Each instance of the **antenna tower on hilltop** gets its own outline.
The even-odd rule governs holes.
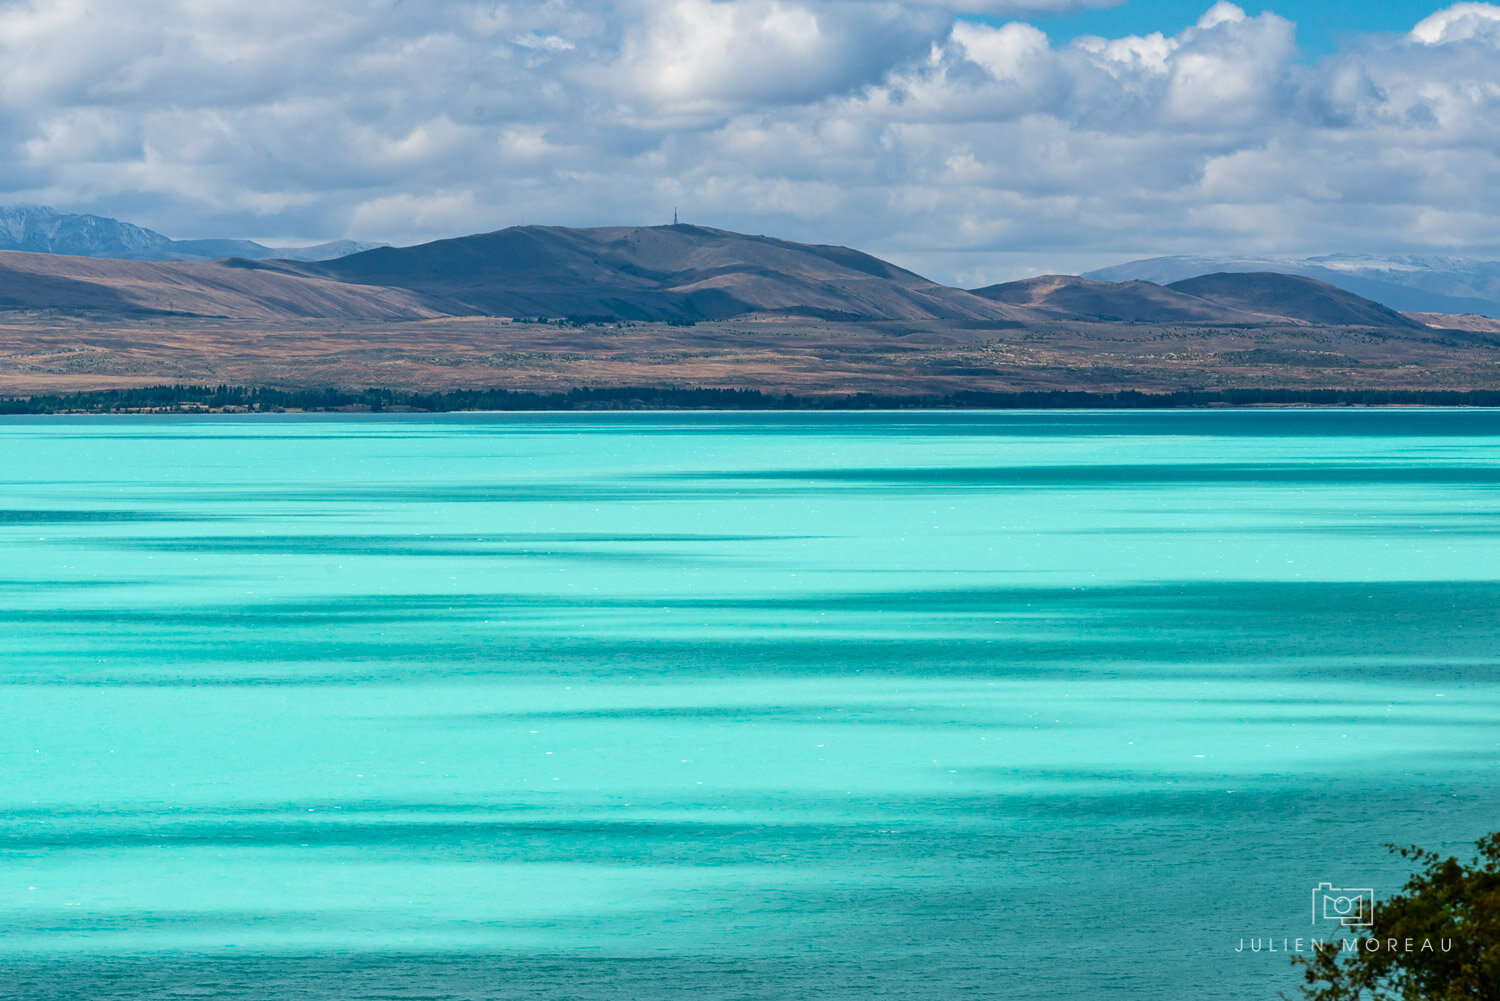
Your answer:
[[[678,214],[677,209],[674,205],[673,222],[674,226],[678,225]]]

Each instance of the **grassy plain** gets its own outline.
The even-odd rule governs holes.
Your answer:
[[[658,323],[559,325],[474,317],[394,321],[258,321],[167,317],[110,318],[15,312],[0,315],[0,395],[13,396],[180,383],[305,388],[385,388],[417,392],[487,387],[554,392],[578,386],[726,387],[810,396],[864,393],[917,396],[967,391],[1165,391],[1239,388],[1500,390],[1500,334],[1491,332],[1294,326],[1252,327],[1060,322],[1011,325],[1003,321],[842,322],[766,315],[683,327]]]

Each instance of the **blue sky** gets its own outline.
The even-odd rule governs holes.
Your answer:
[[[1094,0],[528,0],[159,0],[135,6],[112,0],[0,0],[0,203],[31,203],[122,218],[179,238],[242,237],[278,245],[346,238],[407,243],[531,222],[578,226],[669,222],[674,206],[687,222],[865,249],[941,280],[974,286],[1026,274],[1073,272],[1161,254],[1442,254],[1500,258],[1500,4],[1283,0],[1242,8],[1221,0],[1134,1],[1101,9]],[[1053,12],[1016,22],[1025,5]]]
[[[1250,15],[1269,9],[1296,23],[1298,45],[1308,57],[1324,56],[1336,50],[1338,43],[1366,33],[1404,33],[1421,20],[1446,5],[1428,0],[1282,0],[1273,4],[1242,3]],[[1091,34],[1113,37],[1159,31],[1170,35],[1196,20],[1209,5],[1200,0],[1129,0],[1121,5],[1100,9],[1089,9],[1051,16],[1019,15],[1060,39],[1069,39],[1078,35]],[[991,23],[1012,18],[978,17]]]

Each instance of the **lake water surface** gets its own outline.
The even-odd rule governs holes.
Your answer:
[[[1285,953],[1236,952],[1242,941],[1333,936],[1309,911],[1318,882],[1396,892],[1407,870],[1380,847],[1390,840],[1461,853],[1500,819],[1500,412],[1336,411],[527,415],[25,418],[0,420],[0,971],[17,998],[741,998],[1270,999],[1296,982]]]

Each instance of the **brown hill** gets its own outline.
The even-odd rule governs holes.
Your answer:
[[[1319,325],[1338,325],[1417,329],[1423,325],[1385,306],[1322,281],[1297,275],[1258,272],[1254,273],[1216,273],[1176,282],[1164,287],[1229,308],[1284,317],[1296,321]]]
[[[405,288],[421,295],[427,304],[448,313],[523,316],[604,315],[628,319],[691,320],[728,317],[753,312],[780,312],[836,318],[931,319],[1020,319],[1021,312],[958,289],[946,287],[872,256],[842,247],[803,244],[689,225],[577,229],[528,226],[403,248],[384,248],[318,264],[294,266],[297,273],[324,276],[352,283]]]
[[[874,257],[842,247],[806,245],[691,226],[580,229],[523,227],[404,248],[383,248],[324,263],[239,260],[149,263],[0,251],[0,308],[79,310],[127,314],[147,312],[240,318],[309,317],[356,319],[407,319],[445,315],[600,317],[643,320],[696,320],[765,312],[847,319],[1021,321],[1031,314],[926,279]]]
[[[1423,324],[1318,280],[1277,274],[1214,274],[1164,287],[1146,281],[1103,282],[1068,276],[1048,276],[968,291],[945,287],[878,258],[843,247],[801,244],[699,226],[579,228],[521,227],[404,248],[383,248],[320,263],[287,261],[141,262],[0,251],[0,309],[43,309],[124,315],[150,313],[242,319],[320,318],[356,321],[420,319],[441,316],[580,317],[665,321],[724,319],[751,313],[777,313],[845,320],[1023,322],[1051,320],[1157,323],[1353,325],[1421,329]]]
[[[317,276],[294,274],[241,261],[151,263],[8,251],[0,251],[0,309],[54,310],[125,315],[157,313],[250,319],[309,317],[337,317],[361,320],[416,319],[441,315],[423,304],[417,295],[404,290],[350,284]]]
[[[1063,275],[1048,275],[972,290],[976,296],[1024,308],[1045,318],[1084,321],[1151,323],[1272,323],[1277,318],[1230,307],[1145,281],[1108,282]]]
[[[1317,280],[1300,276],[1269,273],[1225,273],[1197,277],[1164,286],[1141,280],[1113,282],[1059,275],[1042,276],[973,290],[977,296],[1025,310],[1041,318],[1077,321],[1155,323],[1266,324],[1357,326],[1410,329],[1423,324],[1375,302]]]

